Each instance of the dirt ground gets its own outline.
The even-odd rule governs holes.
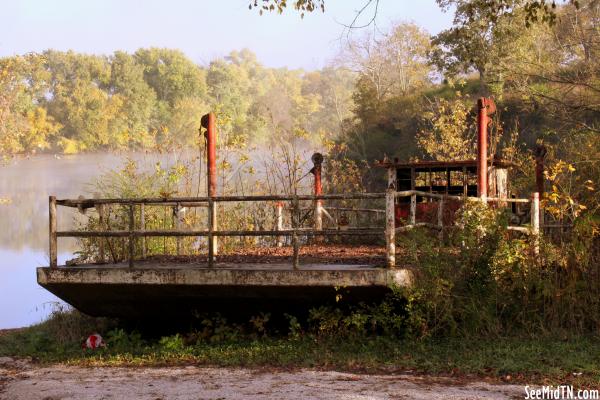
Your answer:
[[[155,400],[180,399],[350,399],[497,399],[524,398],[523,386],[499,385],[482,382],[465,382],[446,378],[406,375],[366,375],[328,371],[305,370],[289,371],[269,371],[265,370],[200,367],[193,366],[156,368],[120,368],[112,367],[92,368],[58,365],[47,367],[38,367],[25,360],[15,360],[5,357],[0,359],[0,399],[7,400],[127,399]]]

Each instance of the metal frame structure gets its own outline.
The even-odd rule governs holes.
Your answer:
[[[385,193],[357,193],[351,194],[280,196],[276,195],[254,196],[223,196],[180,198],[110,199],[70,199],[58,200],[53,196],[49,197],[49,243],[50,266],[57,267],[57,237],[71,237],[86,238],[95,237],[102,238],[117,237],[128,238],[129,248],[129,266],[134,267],[135,238],[158,237],[207,237],[209,241],[208,254],[207,260],[210,267],[215,266],[216,252],[210,248],[219,236],[272,236],[280,238],[291,235],[294,252],[293,264],[296,269],[299,264],[299,236],[378,235],[383,233],[383,228],[351,228],[342,230],[334,229],[300,228],[299,219],[300,201],[346,200],[371,199],[381,199],[385,198]],[[283,202],[290,202],[292,213],[292,229],[283,229],[283,219],[277,212],[277,230],[236,230],[230,231],[218,230],[211,221],[215,216],[215,209],[217,204],[223,202],[276,202],[276,209],[283,208]],[[175,230],[144,230],[145,221],[143,219],[145,206],[164,206],[173,207],[177,210],[181,209],[183,205],[190,207],[209,207],[208,230],[181,230],[177,225]],[[101,223],[101,230],[91,231],[57,231],[57,206],[71,207],[81,209],[95,208],[98,212]],[[109,205],[120,205],[129,207],[129,230],[110,230],[103,219],[102,210]],[[135,209],[138,205],[142,229],[135,229]],[[104,261],[104,246],[100,245],[100,259]],[[177,245],[178,255],[181,248]],[[145,245],[141,254],[145,254]]]
[[[207,259],[209,267],[215,267],[215,252],[211,250],[211,240],[223,236],[272,236],[278,238],[278,246],[283,236],[291,236],[292,240],[294,269],[299,267],[299,237],[354,235],[360,236],[385,234],[387,268],[396,267],[395,254],[395,233],[423,226],[443,231],[444,227],[443,217],[444,203],[450,201],[477,201],[505,203],[531,203],[531,227],[511,226],[507,227],[512,230],[539,236],[540,222],[539,194],[534,192],[531,199],[484,198],[435,194],[413,190],[397,192],[391,185],[385,193],[365,193],[347,194],[279,196],[223,196],[163,199],[159,198],[135,199],[72,199],[58,200],[53,196],[49,196],[49,245],[50,267],[57,268],[57,241],[58,237],[100,238],[119,237],[128,238],[128,260],[130,269],[134,267],[135,251],[135,239],[150,237],[209,237],[209,246]],[[299,223],[300,201],[348,200],[361,199],[384,199],[386,206],[386,218],[385,227],[350,228],[344,229],[300,228]],[[220,202],[241,202],[269,201],[276,202],[277,216],[277,230],[218,230],[211,222],[216,204]],[[129,230],[111,230],[101,222],[101,230],[91,231],[57,231],[57,206],[80,208],[96,208],[101,221],[104,207],[113,204],[118,204],[129,207]],[[183,204],[187,206],[208,206],[209,210],[208,230],[144,230],[144,206],[174,206],[179,210]],[[416,202],[417,196],[435,199],[438,203],[437,224],[416,222]],[[410,197],[410,214],[407,225],[396,227],[395,208],[396,198]],[[287,201],[292,203],[292,229],[284,229],[281,214],[282,203]],[[140,207],[141,229],[135,229],[134,211],[136,206]],[[100,246],[100,259],[104,260],[104,247]],[[142,257],[146,256],[143,243]],[[536,244],[536,252],[540,250]],[[181,247],[177,245],[178,253]]]

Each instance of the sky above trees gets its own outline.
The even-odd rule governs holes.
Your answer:
[[[336,55],[346,36],[343,24],[350,24],[365,0],[329,1],[325,13],[317,12],[307,15],[301,20],[299,13],[289,10],[282,15],[260,15],[255,11],[248,10],[248,0],[206,1],[184,0],[146,0],[142,1],[100,0],[81,1],[77,0],[24,0],[4,2],[0,16],[0,57],[48,49],[65,50],[97,54],[109,54],[117,50],[132,52],[141,47],[163,47],[180,49],[195,62],[205,65],[215,58],[227,55],[230,51],[251,48],[266,66],[312,69],[321,68]],[[380,2],[376,26],[365,29],[388,28],[392,21],[414,21],[433,34],[452,25],[452,12],[442,13],[434,0],[389,0]],[[374,13],[368,9],[363,16],[366,23]]]

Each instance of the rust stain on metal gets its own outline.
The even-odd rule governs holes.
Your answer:
[[[487,171],[488,167],[488,127],[491,121],[489,118],[496,110],[496,106],[493,100],[489,98],[480,98],[478,101],[478,152],[477,159],[478,163],[477,167],[478,181],[478,197],[487,197],[488,193],[488,175]]]

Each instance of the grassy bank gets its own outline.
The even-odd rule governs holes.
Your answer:
[[[494,380],[510,382],[559,384],[570,382],[579,386],[600,386],[600,338],[578,336],[567,339],[552,337],[527,338],[523,337],[473,338],[443,338],[420,340],[398,339],[390,336],[352,335],[341,337],[321,337],[307,333],[288,336],[229,335],[232,331],[204,337],[197,332],[184,335],[178,334],[148,339],[137,333],[126,333],[123,329],[113,328],[104,335],[109,346],[98,351],[82,350],[80,340],[67,339],[53,332],[52,321],[17,331],[6,332],[0,336],[0,356],[31,357],[42,364],[58,362],[87,366],[155,366],[185,364],[234,367],[311,368],[373,373],[390,372],[405,372],[455,376],[462,378],[490,378]]]

